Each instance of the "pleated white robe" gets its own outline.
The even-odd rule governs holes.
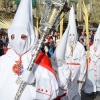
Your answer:
[[[88,68],[86,82],[85,87],[85,91],[86,93],[90,93],[98,91],[100,91],[100,50],[96,49],[98,50],[95,52],[94,51],[94,47],[93,44],[90,48],[90,63]]]
[[[58,96],[63,96],[61,95],[67,94],[68,86],[69,86],[71,73],[69,68],[67,64],[64,63],[61,67],[59,67],[53,66],[54,70],[57,72],[56,75],[59,88],[59,91]],[[57,100],[57,99],[56,98],[56,100]]]
[[[85,50],[82,44],[78,42],[77,42],[75,46],[74,47],[73,54],[71,54],[71,49],[67,47],[66,53],[65,58],[66,56],[66,62],[69,67],[71,71],[71,84],[69,86],[68,90],[67,97],[64,98],[64,97],[60,100],[81,100],[81,93],[82,83],[77,83],[77,80],[83,81],[84,83],[85,79],[86,67],[86,57]]]

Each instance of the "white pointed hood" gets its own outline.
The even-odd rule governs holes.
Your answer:
[[[94,37],[94,41],[93,46],[99,48],[100,48],[100,23]]]
[[[77,41],[77,37],[78,39],[77,34],[77,30],[75,18],[74,9],[72,5],[69,16],[69,31],[68,42],[67,40],[68,45],[72,45],[76,43]]]
[[[32,7],[32,0],[21,0],[21,1],[18,8],[13,21],[11,26],[9,30],[8,31],[9,41],[11,45],[11,47],[15,50],[17,54],[21,55],[30,50],[32,47],[34,43],[35,35],[34,37],[33,24]],[[27,36],[27,39],[25,40],[22,39],[21,36],[23,34]],[[11,39],[12,34],[14,37],[14,39]]]
[[[52,57],[51,58],[52,64],[58,66],[59,67],[65,62],[63,62],[65,59],[66,46],[68,35],[69,27],[69,25],[64,33],[62,38],[58,46],[57,46],[55,51]]]
[[[71,51],[71,47],[72,45],[74,49],[75,48],[77,41],[78,36],[77,35],[77,31],[75,17],[73,5],[70,10],[69,17],[69,28],[68,39],[66,43],[67,47],[66,45],[66,52],[65,57],[68,57],[70,55]]]
[[[92,45],[90,47],[90,57],[92,58],[91,61],[93,62],[97,62],[99,57],[100,57],[99,54],[100,56],[100,23],[98,27],[98,28],[94,36],[94,41]]]

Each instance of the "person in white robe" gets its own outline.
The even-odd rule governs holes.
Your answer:
[[[77,35],[77,31],[75,18],[74,9],[72,5],[69,16],[69,29],[68,40],[66,44],[67,45],[66,49],[66,53],[65,56],[66,62],[69,67],[71,71],[71,83],[69,87],[68,88],[68,94],[65,100],[81,100],[81,91],[82,85],[85,80],[83,79],[85,79],[86,67],[86,56],[84,47],[79,41],[78,43],[77,37],[78,39]]]
[[[94,37],[94,41],[92,46],[90,46],[90,63],[88,68],[86,81],[85,88],[85,92],[89,94],[93,93],[92,94],[92,97],[93,99],[96,98],[97,92],[100,92],[100,23],[99,26],[96,32]]]
[[[68,86],[70,82],[70,77],[71,79],[70,74],[70,70],[68,66],[65,61],[65,56],[66,48],[66,44],[68,36],[68,32],[69,28],[68,26],[64,34],[63,35],[63,36],[58,46],[57,46],[55,51],[52,57],[51,58],[52,65],[54,70],[55,70],[58,83],[59,87],[59,91],[58,96],[55,100],[60,100],[63,96],[67,95],[67,92]]]
[[[34,54],[35,51],[38,45],[34,44],[35,37],[33,29],[32,3],[32,0],[21,0],[21,1],[18,8],[11,26],[8,31],[9,41],[11,47],[6,54],[0,57],[0,96],[0,100],[14,100],[16,94],[20,85],[21,81],[23,81],[27,83],[27,85],[22,94],[20,98],[20,100],[52,100],[57,97],[58,93],[58,85],[55,73],[53,69],[49,58],[40,52],[37,57],[34,65],[32,71],[28,71],[27,69],[31,59]]]

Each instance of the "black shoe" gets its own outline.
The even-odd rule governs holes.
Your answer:
[[[87,96],[92,96],[94,94],[92,93],[86,93]]]
[[[98,90],[97,95],[100,96],[100,91],[99,92]]]
[[[93,92],[92,95],[92,99],[95,99],[97,95],[97,92]]]

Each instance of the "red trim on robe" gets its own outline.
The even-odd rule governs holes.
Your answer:
[[[69,65],[81,65],[78,63],[66,63]]]
[[[50,60],[46,55],[41,52],[40,51],[35,61],[35,63],[47,69],[51,72],[56,76],[55,72],[52,67],[51,61]]]

